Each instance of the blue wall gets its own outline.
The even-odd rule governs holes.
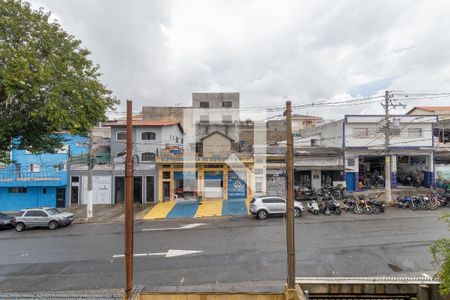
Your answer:
[[[70,157],[75,157],[88,153],[88,138],[80,136],[73,136],[69,134],[61,134],[64,139],[63,144],[68,146],[68,151],[61,151],[62,153],[51,154],[47,153],[37,155],[28,153],[24,150],[13,150],[11,154],[12,164],[0,170],[0,210],[9,211],[14,211],[25,208],[44,206],[56,206],[56,187],[66,188],[68,177],[67,169],[59,170],[54,167],[66,164]],[[9,193],[8,187],[23,187],[27,188],[27,193]],[[30,164],[37,164],[41,167],[39,172],[29,172]],[[20,172],[16,172],[16,167],[14,163],[20,164]],[[47,193],[43,193],[45,187]]]
[[[56,187],[27,187],[27,193],[9,193],[9,189],[4,187],[0,187],[0,211],[15,211],[26,208],[40,207],[45,206],[56,207]],[[47,191],[44,194],[44,188]]]

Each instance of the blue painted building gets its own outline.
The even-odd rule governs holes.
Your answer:
[[[12,150],[11,155],[12,165],[0,166],[0,211],[16,211],[25,208],[46,206],[57,207],[66,207],[68,203],[66,192],[68,178],[67,163],[70,157],[82,156],[88,154],[88,138],[79,136],[75,136],[68,134],[62,134],[64,141],[64,147],[54,154],[48,154],[48,153],[36,155],[24,150]]]

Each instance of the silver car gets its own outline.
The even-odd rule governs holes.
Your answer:
[[[74,214],[65,212],[57,208],[53,208],[45,207],[43,208],[39,208],[27,209],[21,210],[15,218],[13,222],[15,226],[17,231],[22,231],[29,228],[36,227],[48,227],[51,231],[61,226],[65,226],[70,224],[74,219]]]
[[[281,215],[286,213],[286,200],[282,198],[278,197],[270,196],[264,197],[257,197],[253,198],[250,202],[249,212],[256,217],[261,220],[266,219],[270,215],[275,215],[279,214]],[[294,215],[296,218],[301,216],[301,214],[304,210],[304,206],[298,201],[294,201]]]

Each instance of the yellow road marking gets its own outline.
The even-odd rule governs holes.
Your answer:
[[[195,218],[202,217],[217,216],[221,216],[222,212],[222,210],[223,200],[203,200],[201,206],[200,204],[195,215]]]
[[[144,217],[144,219],[148,220],[153,219],[157,219],[166,218],[169,213],[172,209],[174,207],[175,203],[174,201],[169,201],[171,202],[161,202],[155,205]]]

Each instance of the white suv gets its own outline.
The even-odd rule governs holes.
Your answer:
[[[249,211],[252,215],[254,215],[261,220],[266,219],[270,215],[278,215],[276,214],[282,215],[286,213],[286,200],[282,198],[273,196],[268,196],[264,197],[257,197],[253,198],[250,202],[250,206]],[[298,201],[294,201],[294,215],[296,218],[301,216],[301,214],[304,210],[304,206]]]

